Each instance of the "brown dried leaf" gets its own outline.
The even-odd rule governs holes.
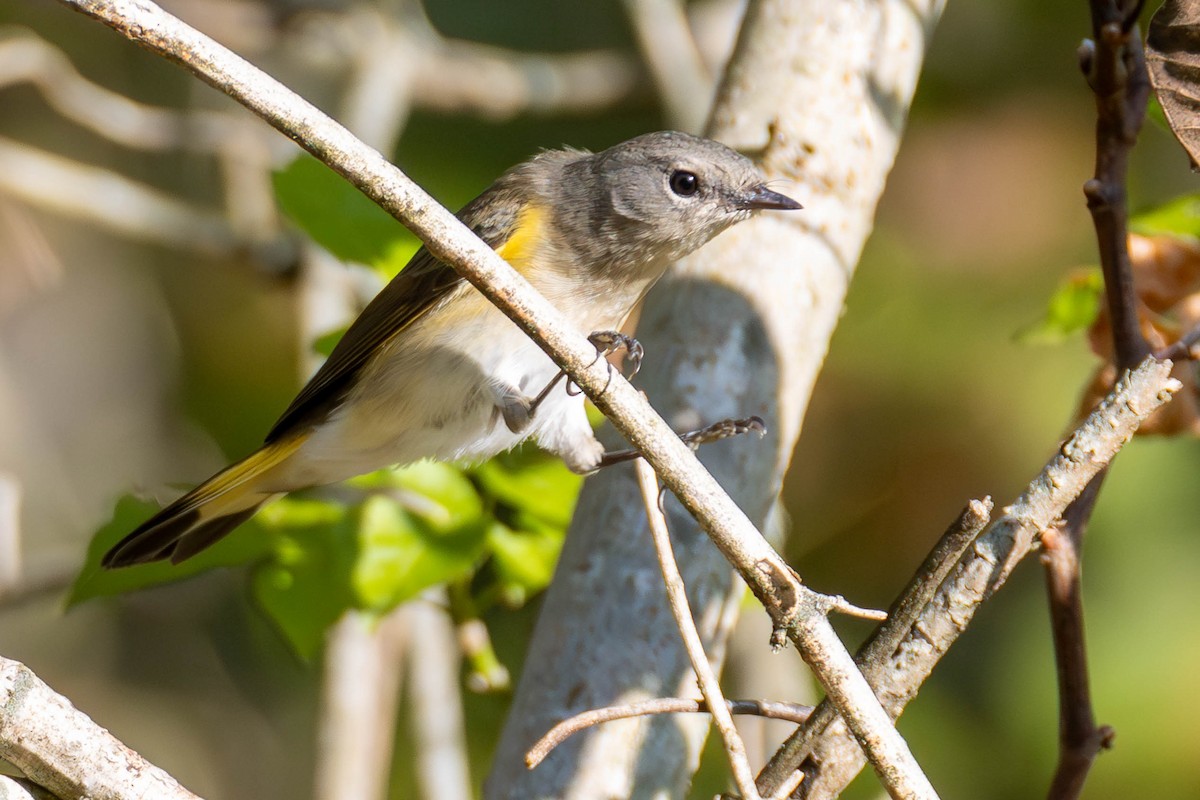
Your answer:
[[[1152,350],[1159,351],[1178,341],[1182,335],[1200,325],[1200,244],[1192,240],[1165,236],[1150,237],[1130,235],[1129,249],[1138,296],[1138,313],[1141,332]],[[1170,435],[1182,433],[1200,437],[1200,390],[1197,386],[1194,362],[1182,360],[1175,364],[1171,374],[1184,385],[1173,400],[1144,423],[1138,430],[1138,435]],[[1079,412],[1080,419],[1087,414],[1111,388],[1116,376],[1112,361],[1112,338],[1106,304],[1102,304],[1100,313],[1088,332],[1092,350],[1107,361],[1095,373],[1081,400]]]
[[[1153,16],[1149,25],[1146,46],[1146,59],[1152,83],[1171,129],[1189,154],[1194,167],[1200,164],[1200,0],[1166,0]]]

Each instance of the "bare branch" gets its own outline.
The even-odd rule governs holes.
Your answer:
[[[684,713],[710,713],[707,701],[682,698],[663,698],[592,710],[580,713],[560,722],[544,735],[526,754],[526,764],[531,769],[539,765],[552,750],[572,735],[589,727],[606,722],[638,716]],[[729,712],[735,715],[749,715],[798,723],[804,722],[813,710],[811,706],[774,701],[733,699],[725,701]]]
[[[742,224],[674,266],[647,297],[636,333],[650,356],[638,379],[659,408],[682,430],[710,420],[753,413],[768,421],[763,442],[724,444],[701,457],[752,520],[763,523],[778,493],[824,355],[896,151],[926,44],[943,4],[937,0],[889,0],[866,4],[852,0],[759,0],[750,3],[709,124],[708,135],[755,157],[770,179],[790,181],[808,210],[794,221],[762,218]],[[531,645],[529,656],[485,791],[485,797],[563,796],[603,798],[634,793],[648,774],[669,791],[682,791],[694,769],[708,722],[684,720],[670,726],[633,720],[590,732],[586,742],[570,742],[532,774],[522,766],[525,748],[555,722],[574,711],[621,702],[632,693],[673,694],[691,671],[675,637],[643,622],[666,617],[665,596],[629,587],[649,587],[658,579],[658,566],[639,535],[613,536],[612,530],[636,531],[645,525],[636,484],[622,469],[587,480]],[[712,659],[721,660],[739,590],[697,526],[669,505],[676,547]],[[583,686],[573,677],[590,666],[597,674]],[[820,663],[823,684],[831,678]]]
[[[460,679],[461,656],[449,614],[440,607],[445,604],[444,592],[439,590],[421,600],[407,604],[405,612],[408,620],[411,636],[407,662],[410,676],[407,695],[412,710],[409,718],[417,755],[417,772],[422,797],[428,800],[472,800],[473,792],[467,755]]]
[[[313,52],[333,53],[340,66],[353,64],[362,53],[378,52],[382,44],[363,48],[363,36],[388,39],[387,51],[406,57],[409,83],[405,90],[414,106],[450,113],[474,113],[491,119],[506,119],[525,112],[548,114],[597,113],[646,92],[644,75],[632,57],[615,51],[599,50],[570,53],[526,53],[463,40],[443,38],[420,13],[405,14],[402,25],[371,12],[357,10],[353,13],[310,13],[292,43],[302,58]],[[376,26],[364,34],[362,22],[376,16]]]
[[[935,793],[826,619],[827,602],[803,585],[671,428],[622,377],[611,375],[604,360],[596,359],[594,347],[497,254],[375,150],[363,144],[333,120],[242,59],[145,0],[62,0],[65,4],[102,21],[147,48],[185,66],[203,80],[238,100],[343,176],[420,237],[433,255],[450,265],[478,288],[554,359],[618,429],[645,457],[769,610],[777,626],[786,629],[840,708],[887,786],[896,797],[936,797]]]
[[[402,608],[377,621],[363,612],[349,611],[329,630],[326,643],[316,759],[315,796],[318,800],[334,800],[351,797],[361,800],[378,800],[386,797],[399,691],[401,654],[407,638],[407,625]]]
[[[472,691],[479,693],[505,691],[511,689],[511,675],[496,653],[486,624],[482,618],[470,591],[469,581],[453,581],[448,587],[448,609],[454,622],[459,647],[467,665],[466,686]]]
[[[624,4],[633,27],[644,59],[648,65],[665,110],[668,126],[691,132],[700,132],[711,104],[715,83],[706,66],[695,41],[681,0],[625,0]]]
[[[19,586],[22,574],[20,527],[20,486],[14,476],[0,472],[0,600]]]
[[[636,459],[635,466],[652,537],[659,562],[672,613],[696,677],[699,688],[723,741],[735,783],[742,797],[751,800],[760,800],[742,740],[735,727],[721,690],[718,678],[706,654],[694,621],[687,597],[686,589],[673,553],[665,515],[659,505],[660,493],[657,478],[649,464],[644,459]]]
[[[1091,0],[1094,42],[1086,42],[1080,51],[1081,65],[1096,98],[1097,114],[1095,175],[1083,185],[1096,232],[1115,346],[1115,363],[1119,370],[1132,368],[1149,353],[1149,346],[1142,335],[1137,314],[1137,302],[1128,247],[1126,176],[1129,156],[1144,118],[1150,87],[1140,35],[1128,15],[1138,4],[1108,0]]]
[[[172,777],[131,750],[77,709],[64,697],[56,693],[23,664],[0,657],[0,757],[12,764],[34,783],[63,798],[87,797],[96,800],[139,800],[152,797],[158,800],[196,800],[196,796],[186,790]]]
[[[892,717],[897,718],[947,650],[967,628],[979,606],[1002,586],[1018,562],[1032,550],[1040,533],[1049,529],[1072,501],[1129,440],[1140,423],[1162,406],[1181,385],[1170,377],[1171,363],[1147,359],[1137,370],[1125,374],[1102,404],[1077,428],[1019,498],[979,536],[938,587],[932,598],[922,607],[909,633],[878,666],[867,668],[869,678]],[[807,723],[790,738],[759,776],[759,792],[768,796],[797,769],[803,769],[807,777],[799,789],[805,798],[835,798],[863,766],[863,757],[827,703],[820,704]],[[905,592],[907,596],[927,593],[927,582],[919,581]],[[904,596],[895,607],[908,607],[913,603]]]
[[[0,775],[0,800],[60,800],[51,793],[27,780],[12,778],[5,775]]]
[[[0,139],[0,190],[33,206],[94,224],[138,240],[180,248],[214,256],[227,256],[239,250],[239,240],[221,214],[196,207],[160,191],[107,170],[83,164],[10,140]]]
[[[1068,800],[1079,797],[1092,763],[1100,750],[1110,748],[1114,733],[1108,726],[1097,726],[1091,700],[1086,656],[1081,589],[1081,551],[1084,534],[1106,473],[1101,471],[1064,513],[1061,526],[1044,531],[1042,535],[1042,555],[1052,626],[1059,694],[1059,759],[1048,795],[1051,800]]]
[[[8,28],[0,32],[0,87],[26,82],[34,85],[52,108],[64,117],[108,140],[133,149],[153,151],[176,150],[213,150],[240,131],[231,128],[229,113],[208,111],[183,112],[140,103],[91,82],[79,74],[61,50],[30,32],[20,29]]]

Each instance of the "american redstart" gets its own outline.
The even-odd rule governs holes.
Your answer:
[[[582,395],[542,389],[557,380],[558,368],[538,346],[455,271],[422,249],[361,313],[320,368],[271,429],[262,448],[220,472],[149,519],[110,550],[101,563],[110,568],[166,559],[179,563],[224,537],[271,499],[297,489],[332,483],[387,466],[427,459],[481,461],[530,438],[581,474],[599,467],[604,451],[587,420]],[[460,219],[516,269],[584,333],[618,329],[633,308],[672,263],[759,209],[800,209],[797,202],[766,187],[761,173],[748,158],[714,141],[676,132],[659,132],[639,136],[598,153],[569,149],[543,152],[508,171],[459,213]]]

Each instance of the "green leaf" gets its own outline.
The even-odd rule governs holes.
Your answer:
[[[312,348],[317,354],[328,357],[347,330],[349,326],[342,326],[319,336],[312,343]]]
[[[510,606],[521,606],[528,596],[545,588],[551,580],[565,537],[565,529],[533,523],[518,531],[497,522],[488,528],[488,547],[492,555],[492,566],[506,602]]]
[[[486,531],[485,521],[477,516],[473,518],[460,517],[457,525],[431,525],[422,517],[408,512],[393,498],[383,495],[373,495],[363,504],[358,529],[359,552],[352,578],[353,590],[358,606],[382,613],[416,596],[426,588],[463,577],[472,571],[482,555]]]
[[[370,266],[388,280],[394,277],[406,266],[422,245],[417,237],[404,229],[407,236],[393,240],[378,259],[370,262]]]
[[[286,215],[319,244],[339,259],[377,266],[397,272],[396,262],[402,257],[404,263],[419,246],[417,238],[386,212],[331,170],[310,156],[304,155],[273,175],[273,182],[278,202]]]
[[[582,482],[582,477],[573,473],[559,460],[532,448],[523,448],[499,456],[473,469],[472,474],[483,492],[514,511],[523,511],[553,526],[565,527],[570,521]]]
[[[1134,215],[1129,222],[1132,230],[1147,236],[1160,235],[1186,236],[1200,238],[1200,194],[1192,194],[1178,197],[1163,204]]]
[[[1164,110],[1156,95],[1151,94],[1147,105],[1146,114],[1147,119],[1161,129],[1167,132],[1171,132],[1171,127]]]
[[[484,511],[482,499],[476,489],[459,468],[449,464],[431,461],[422,461],[400,468],[380,471],[355,478],[347,483],[358,488],[391,493],[405,509],[439,532],[449,532],[478,521]]]
[[[1050,298],[1045,316],[1040,320],[1024,328],[1017,333],[1017,340],[1025,344],[1049,344],[1060,343],[1073,334],[1085,329],[1094,322],[1098,314],[1104,289],[1102,276],[1098,268],[1077,272],[1067,277]]]
[[[223,539],[208,549],[178,565],[173,565],[168,561],[110,570],[101,568],[100,559],[109,549],[158,510],[158,505],[126,495],[116,503],[111,520],[96,532],[88,546],[84,565],[69,592],[67,602],[69,607],[94,597],[115,595],[146,587],[176,582],[215,568],[241,565],[261,558],[271,550],[272,544],[269,534],[254,520],[244,523],[234,534]]]
[[[318,652],[328,627],[356,604],[350,586],[357,548],[356,532],[357,518],[342,503],[288,496],[259,513],[264,525],[275,532],[275,546],[270,560],[258,565],[252,573],[251,586],[255,599],[301,658],[309,660]]]

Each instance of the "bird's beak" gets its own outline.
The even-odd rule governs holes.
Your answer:
[[[784,195],[771,190],[764,185],[759,185],[742,198],[741,207],[748,210],[794,210],[803,208],[800,203]]]

